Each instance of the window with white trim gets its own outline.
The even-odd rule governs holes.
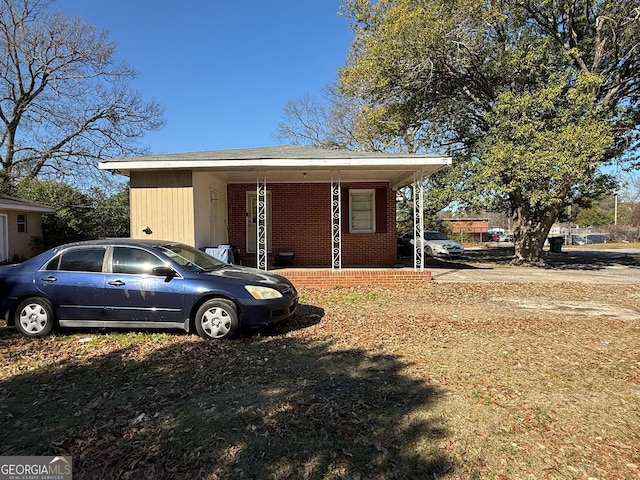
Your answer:
[[[351,189],[349,192],[349,231],[352,233],[375,233],[375,189]]]
[[[27,215],[23,214],[18,214],[17,217],[17,232],[20,233],[27,233]]]

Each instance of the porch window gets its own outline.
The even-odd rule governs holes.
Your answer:
[[[375,189],[369,190],[349,190],[349,217],[350,221],[349,226],[351,233],[375,233]]]
[[[20,233],[27,233],[27,215],[25,214],[18,214],[17,217],[17,232]]]

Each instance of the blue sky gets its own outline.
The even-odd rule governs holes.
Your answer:
[[[341,0],[247,0],[238,2],[230,0],[57,0],[53,6],[68,15],[78,16],[109,30],[109,39],[117,44],[117,57],[128,62],[138,71],[138,77],[133,85],[145,99],[158,101],[165,109],[166,125],[162,130],[145,136],[143,143],[153,154],[266,146],[282,143],[273,139],[286,101],[308,94],[320,96],[323,86],[334,79],[345,61],[352,37],[348,20],[338,14]]]

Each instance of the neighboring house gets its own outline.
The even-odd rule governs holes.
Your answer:
[[[131,234],[134,238],[154,238],[178,240],[202,249],[229,243],[240,250],[243,264],[268,269],[284,259],[298,266],[330,267],[337,270],[345,266],[390,266],[396,264],[396,189],[412,185],[420,188],[428,176],[449,164],[452,160],[442,156],[356,152],[288,146],[158,155],[107,160],[100,163],[100,168],[130,176]],[[423,205],[420,201],[416,215],[421,215]]]
[[[489,230],[489,218],[449,218],[444,220],[450,223],[451,233],[457,235],[463,242],[470,238],[481,241],[486,237]]]
[[[33,253],[31,246],[31,239],[42,236],[42,213],[56,211],[52,207],[39,203],[0,194],[0,263],[15,259],[22,259],[31,257]]]

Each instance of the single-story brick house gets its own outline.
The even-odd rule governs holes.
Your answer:
[[[54,208],[40,203],[0,194],[0,262],[5,262],[14,259],[21,259],[33,256],[31,245],[31,240],[42,235],[42,214],[48,212],[55,212]]]
[[[156,155],[107,160],[100,162],[100,168],[128,176],[130,180],[131,234],[133,238],[154,238],[178,240],[202,249],[228,243],[240,249],[243,264],[267,269],[286,259],[298,266],[341,268],[345,266],[389,267],[396,263],[396,190],[411,185],[420,185],[432,173],[450,164],[451,158],[433,155],[374,153],[319,149],[305,147],[284,146]]]
[[[489,228],[489,218],[449,218],[445,220],[449,222],[452,234],[456,234],[460,235],[461,240],[465,241],[471,239],[479,241],[483,241],[487,235]]]

